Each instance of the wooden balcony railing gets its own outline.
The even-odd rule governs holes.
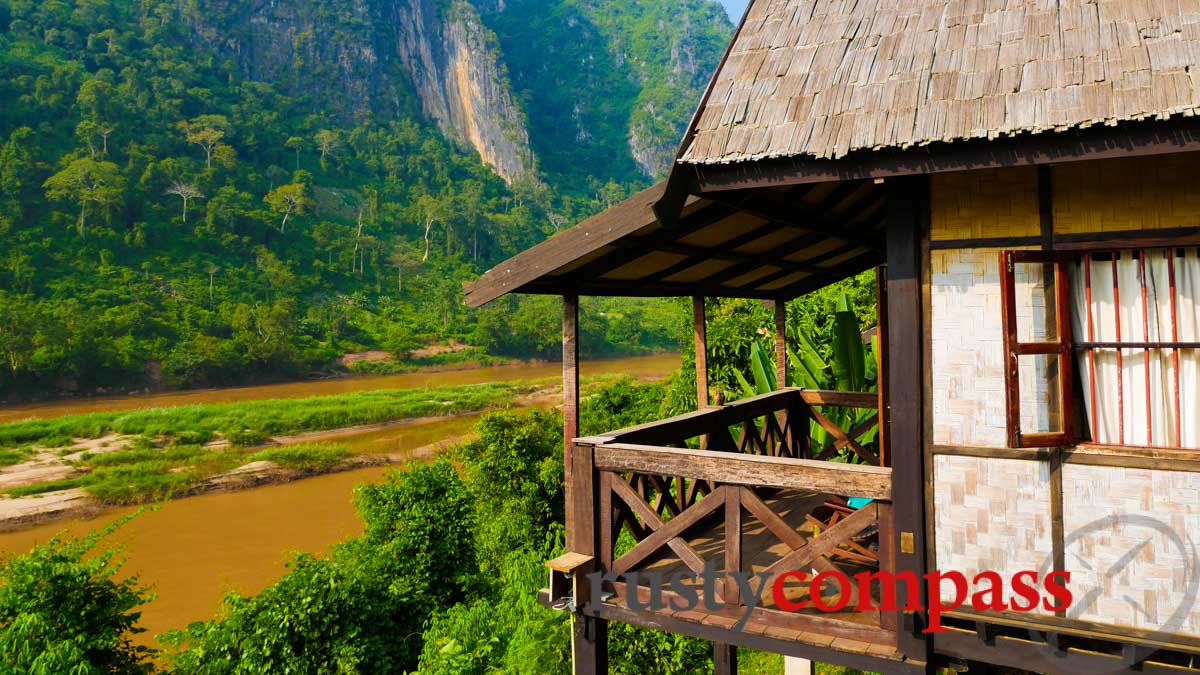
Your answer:
[[[891,547],[891,470],[887,467],[824,460],[836,456],[877,462],[876,455],[860,440],[873,424],[872,418],[847,431],[839,428],[817,407],[844,406],[875,409],[876,394],[785,390],[600,436],[577,439],[572,481],[577,517],[590,531],[597,568],[621,575],[642,571],[703,573],[706,562],[720,572],[740,572],[777,577],[786,571],[857,573],[895,570]],[[825,589],[825,593],[850,593],[848,610],[834,614],[787,611],[777,607],[768,582],[750,614],[753,625],[783,627],[874,644],[895,645],[895,616],[852,610],[859,600],[852,589]],[[724,576],[725,582],[714,589],[722,610],[707,613],[706,620],[725,625],[747,613],[747,600],[731,577]],[[813,447],[813,428],[824,428],[829,440],[823,447]],[[807,595],[807,588],[788,587],[792,602]],[[629,589],[619,582],[613,587],[618,602]],[[651,593],[649,588],[637,588],[639,596]]]

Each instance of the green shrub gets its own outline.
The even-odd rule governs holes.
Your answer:
[[[119,578],[120,565],[115,550],[97,550],[100,543],[122,522],[82,539],[74,540],[55,538],[25,554],[9,558],[0,563],[0,671],[23,673],[146,673],[151,671],[148,649],[132,645],[132,637],[142,630],[136,626],[141,614],[136,609],[153,598],[148,590],[140,585],[136,576]]]
[[[348,448],[344,446],[321,444],[304,444],[300,445],[273,448],[253,454],[248,458],[253,461],[270,461],[286,467],[302,470],[327,470],[345,461],[351,454]]]

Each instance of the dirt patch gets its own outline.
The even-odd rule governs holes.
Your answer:
[[[285,483],[321,475],[379,466],[401,465],[411,460],[429,459],[466,440],[470,436],[455,436],[402,453],[387,454],[357,455],[326,469],[297,469],[285,467],[269,461],[252,462],[227,472],[208,477],[187,492],[184,497],[216,492],[248,490],[267,485]],[[114,506],[101,502],[82,489],[70,489],[31,497],[11,498],[0,498],[0,532],[10,532],[69,517],[90,517]]]
[[[444,354],[461,352],[472,348],[468,345],[456,340],[452,340],[445,344],[429,345],[413,351],[411,357],[417,359],[428,358]]]
[[[389,352],[381,350],[371,350],[367,351],[345,354],[339,360],[340,364],[345,367],[349,367],[355,363],[366,362],[385,362],[394,361],[395,357]]]

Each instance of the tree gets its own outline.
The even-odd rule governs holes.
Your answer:
[[[424,253],[421,260],[425,262],[429,260],[431,244],[431,230],[434,224],[445,217],[445,205],[436,197],[426,194],[418,198],[417,206],[424,219]]]
[[[165,192],[165,194],[179,196],[182,200],[182,221],[186,226],[189,201],[193,199],[204,199],[204,194],[193,184],[186,183],[176,180]]]
[[[297,171],[300,167],[300,154],[305,144],[304,138],[293,136],[288,138],[285,143],[285,147],[294,151],[295,155],[295,168]]]
[[[340,136],[337,132],[323,129],[316,133],[315,138],[316,145],[320,153],[320,160],[323,169],[326,169],[326,158],[337,149],[341,144]]]
[[[229,125],[227,119],[220,115],[201,115],[189,121],[181,122],[180,127],[184,132],[188,143],[199,146],[204,150],[206,158],[206,168],[211,169],[214,153],[224,138]]]
[[[80,238],[85,237],[85,229],[89,205],[93,205],[99,210],[106,211],[123,199],[124,189],[124,181],[116,165],[110,162],[98,162],[89,158],[76,159],[61,171],[48,178],[43,185],[48,198],[59,201],[72,201],[78,204],[80,212],[77,227]]]
[[[404,287],[404,275],[406,271],[416,267],[420,264],[408,250],[406,245],[402,245],[389,255],[388,260],[389,264],[397,270],[397,288],[398,294],[402,295]]]
[[[287,221],[293,215],[304,215],[314,203],[307,195],[307,185],[300,183],[292,183],[279,186],[269,193],[263,200],[277,213],[282,214],[282,218],[279,229],[281,233],[285,232]]]

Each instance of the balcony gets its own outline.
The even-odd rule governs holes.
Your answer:
[[[863,572],[894,571],[891,468],[878,466],[878,457],[860,440],[876,426],[878,412],[845,431],[831,421],[830,408],[877,409],[877,394],[785,389],[745,400],[599,436],[575,439],[571,455],[568,519],[576,533],[574,561],[582,570],[612,574],[596,600],[577,570],[572,601],[585,615],[697,636],[718,643],[752,647],[801,656],[845,654],[844,664],[876,669],[902,659],[896,648],[897,613],[853,609],[863,600],[872,607],[879,607],[878,584],[863,588],[872,597],[864,600],[835,583],[823,584],[818,600],[828,607],[846,601],[846,609],[830,612],[813,610],[808,584],[787,584],[779,607],[771,584],[762,581],[793,570],[807,573],[840,572],[850,577]],[[666,580],[681,577],[685,586],[651,587],[651,572]],[[748,574],[754,599],[728,575],[729,571]],[[552,587],[547,601],[565,603],[566,579],[561,576],[558,592]],[[718,580],[707,585],[686,576],[704,574],[706,567]],[[649,608],[651,597],[657,593],[667,607]],[[692,593],[699,601],[687,609]]]

